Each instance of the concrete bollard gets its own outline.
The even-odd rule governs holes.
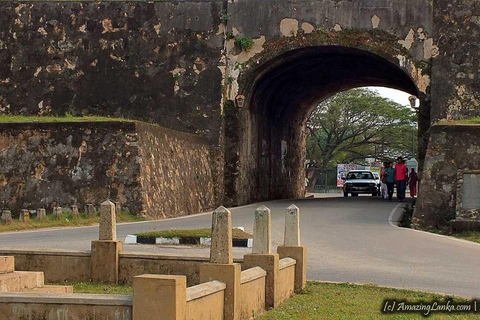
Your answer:
[[[99,240],[109,240],[116,241],[116,220],[115,205],[108,200],[101,204],[100,209],[99,233]]]
[[[145,274],[133,277],[133,319],[166,320],[182,320],[186,318],[187,301],[186,276],[166,275]]]
[[[296,260],[295,271],[295,290],[297,293],[302,291],[306,285],[306,281],[307,277],[306,272],[306,262],[307,252],[306,247],[300,245],[300,211],[298,207],[293,204],[287,208],[285,216],[284,246],[279,246],[277,249],[280,259],[288,257],[292,258]]]
[[[22,209],[20,213],[20,218],[18,219],[22,222],[25,222],[30,220],[30,214],[29,210],[23,209]]]
[[[240,295],[241,277],[241,267],[238,263],[233,263],[232,238],[232,231],[231,212],[222,206],[215,210],[212,216],[212,230],[210,254],[210,263],[204,263],[200,264],[200,283],[208,282],[213,280],[217,280],[226,283],[224,313],[224,320],[235,320],[239,318],[237,303]]]
[[[62,207],[54,207],[53,211],[53,215],[55,219],[59,219],[62,218],[63,214],[63,210]]]
[[[13,222],[12,215],[10,210],[3,210],[2,213],[1,220],[3,224],[11,224]]]
[[[244,267],[247,269],[255,267],[260,267],[267,272],[266,281],[265,304],[267,308],[274,308],[281,303],[277,287],[279,271],[279,254],[271,254],[271,210],[264,206],[262,206],[256,209],[255,214],[253,244],[252,254],[248,254],[244,256]]]
[[[79,213],[78,206],[76,205],[72,205],[70,206],[71,210],[71,214],[72,218],[78,218]]]
[[[298,207],[293,204],[286,209],[285,218],[284,246],[300,246],[300,211]]]
[[[210,263],[227,264],[233,264],[232,236],[232,229],[231,212],[227,209],[222,206],[213,211],[212,222],[212,229],[210,255]]]
[[[115,205],[111,202],[107,200],[100,205],[99,241],[92,241],[91,259],[92,277],[92,281],[95,283],[118,283],[119,265],[119,254],[123,249],[123,245],[121,241],[117,241],[116,228],[116,224]]]
[[[86,204],[85,206],[85,210],[84,210],[87,217],[92,217],[96,216],[96,212],[95,208],[93,204]]]
[[[41,209],[37,209],[37,220],[45,220],[46,218],[46,210],[42,208]]]
[[[271,213],[270,209],[265,206],[261,206],[255,210],[254,229],[253,242],[253,246],[252,253],[257,254],[271,254]]]

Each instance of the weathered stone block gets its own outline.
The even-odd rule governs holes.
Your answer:
[[[53,210],[53,215],[55,219],[61,219],[63,215],[63,211],[62,207],[54,207]]]
[[[30,220],[30,214],[29,210],[23,209],[22,209],[20,213],[20,215],[19,219],[21,222],[25,222]]]
[[[72,218],[77,218],[79,214],[78,206],[76,205],[72,205],[70,206],[71,210],[71,214]]]
[[[45,220],[46,218],[46,209],[40,208],[42,209],[37,209],[37,219],[40,220]]]
[[[122,206],[121,208],[121,204],[118,200],[116,203],[115,201],[115,211],[116,215],[119,215],[121,212]]]
[[[11,224],[13,221],[12,215],[10,210],[3,210],[2,213],[1,220],[3,224]]]
[[[85,207],[85,213],[88,217],[92,217],[96,216],[96,210],[93,204],[87,204]]]

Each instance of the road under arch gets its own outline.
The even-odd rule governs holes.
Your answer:
[[[394,88],[418,96],[416,84],[401,66],[378,55],[364,50],[339,46],[318,46],[293,50],[278,56],[253,70],[245,82],[233,111],[227,112],[225,185],[226,203],[236,205],[271,199],[303,197],[304,190],[305,141],[306,137],[305,124],[307,117],[319,102],[339,92],[356,87],[379,86]]]

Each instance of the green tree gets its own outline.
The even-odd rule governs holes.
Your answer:
[[[308,135],[307,140],[307,159],[312,161],[313,166],[324,169],[335,166],[339,163],[364,162],[365,158],[375,158],[381,161],[394,158],[398,156],[412,157],[412,129],[416,138],[416,126],[417,118],[413,110],[380,96],[376,92],[361,88],[342,92],[322,102],[311,114],[307,122]]]

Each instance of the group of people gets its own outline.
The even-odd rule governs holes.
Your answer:
[[[410,191],[410,195],[412,198],[416,197],[417,191],[417,186],[418,178],[417,174],[412,167],[410,174],[402,158],[398,156],[396,165],[394,167],[392,162],[384,162],[380,177],[381,179],[381,193],[383,198],[392,201],[395,185],[397,189],[397,197],[399,202],[404,202],[405,200],[406,186],[409,185]]]

